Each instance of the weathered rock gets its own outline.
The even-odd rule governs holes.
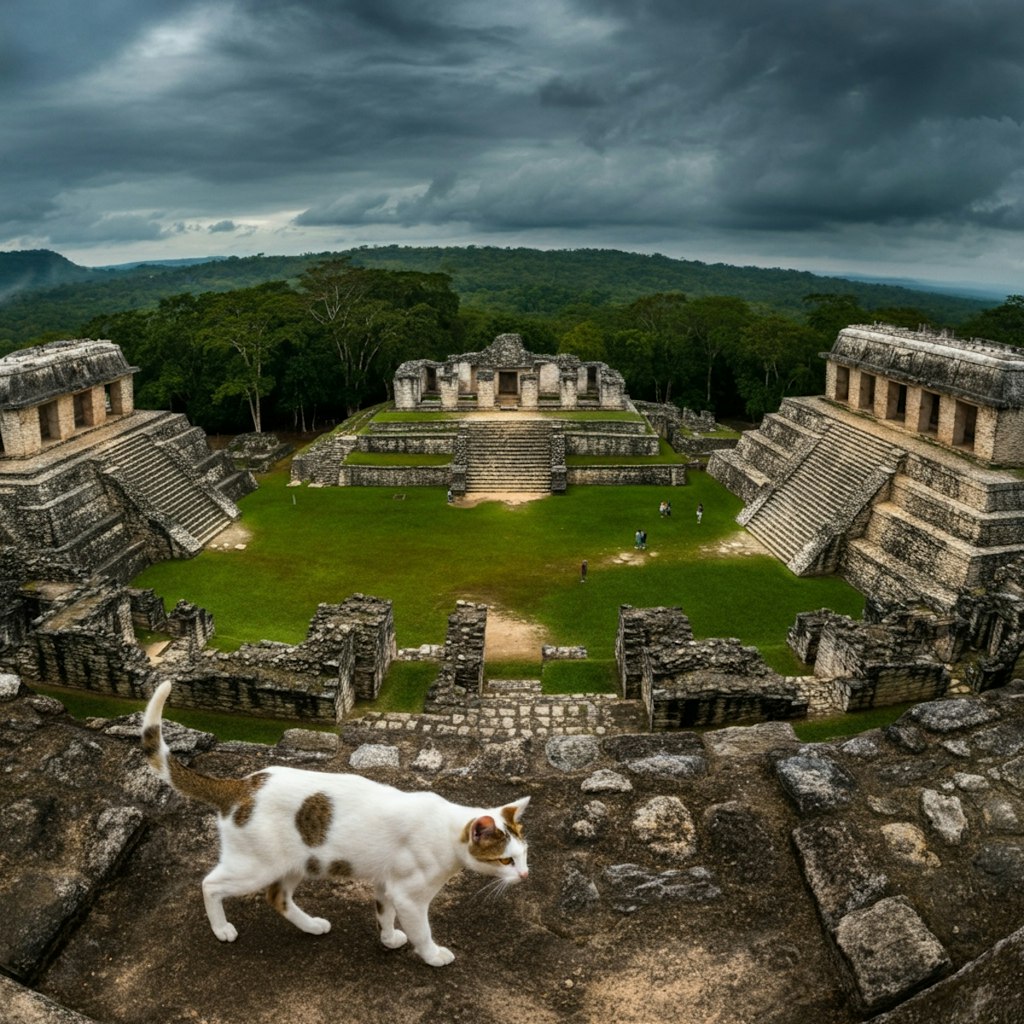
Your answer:
[[[756,811],[737,801],[709,806],[703,814],[703,823],[709,838],[715,865],[730,869],[734,877],[742,883],[763,883],[773,876],[780,855],[771,835]]]
[[[978,700],[963,698],[946,700],[932,701],[917,705],[906,713],[901,720],[908,718],[926,730],[935,733],[947,733],[978,726],[998,719],[999,713]]]
[[[339,739],[337,733],[305,729],[289,729],[284,731],[278,746],[286,750],[291,750],[328,755],[332,755],[338,751]]]
[[[839,748],[844,754],[864,760],[871,760],[881,755],[878,743],[874,739],[864,736],[858,736],[842,744]]]
[[[941,859],[928,848],[927,840],[922,830],[912,823],[904,822],[894,822],[882,826],[881,831],[890,851],[896,859],[912,866],[933,869],[941,867]]]
[[[963,966],[957,973],[941,980],[896,1008],[872,1019],[872,1024],[987,1024],[1019,1024],[1021,1017],[1021,965],[1024,961],[1024,929],[1020,929],[999,942],[979,957]]]
[[[972,860],[972,865],[984,881],[998,892],[1017,897],[1024,886],[1024,841],[992,840],[984,844]]]
[[[945,796],[933,790],[925,789],[921,796],[921,810],[932,829],[949,845],[958,845],[961,841],[968,824],[960,800],[954,796]]]
[[[566,864],[559,894],[559,908],[566,913],[579,913],[592,907],[600,902],[600,895],[596,884],[576,866],[572,864]]]
[[[444,761],[444,757],[439,749],[428,747],[421,750],[413,761],[411,767],[414,771],[427,772],[433,773],[439,771],[443,767]]]
[[[902,718],[884,729],[883,733],[889,741],[909,752],[915,754],[923,752],[927,747],[927,741],[922,730],[912,723]]]
[[[400,764],[400,753],[398,748],[394,746],[378,744],[363,744],[352,753],[349,758],[349,766],[356,770],[363,770],[381,768],[397,769]]]
[[[676,869],[658,873],[648,871],[635,864],[618,864],[606,869],[603,876],[604,881],[611,891],[611,899],[615,909],[625,913],[630,913],[645,905],[662,902],[689,902],[700,903],[712,901],[720,897],[722,892],[715,882],[713,874],[706,868],[701,866],[684,869]]]
[[[854,780],[845,769],[829,758],[800,754],[777,762],[776,772],[783,789],[801,812],[805,814],[831,810],[848,804],[855,786]]]
[[[798,740],[790,722],[774,721],[744,726],[733,726],[712,730],[704,734],[704,740],[709,750],[717,757],[745,757],[756,756],[797,744]]]
[[[819,820],[800,827],[793,832],[793,838],[801,859],[805,876],[823,920],[830,929],[834,929],[842,918],[850,912],[873,904],[887,893],[889,882],[887,877],[872,865],[862,845],[844,823]]]
[[[707,774],[708,766],[707,759],[702,756],[663,754],[658,754],[653,756],[626,762],[625,766],[627,770],[636,775],[664,779],[687,779],[700,777]]]
[[[1024,791],[1024,757],[1016,757],[999,766],[998,773],[1000,778],[1011,785],[1015,789]]]
[[[599,839],[604,832],[608,821],[608,808],[602,802],[595,800],[589,802],[583,809],[582,816],[575,821],[570,827],[570,831],[574,839],[578,842],[593,842]]]
[[[3,1008],[4,1020],[10,1024],[97,1024],[94,1020],[64,1007],[0,974],[0,1004]]]
[[[674,754],[694,756],[702,756],[706,750],[701,736],[692,732],[678,732],[676,733],[642,734],[628,734],[608,736],[601,740],[602,748],[609,758],[621,762],[643,759],[663,754]]]
[[[626,793],[633,791],[633,785],[626,777],[617,772],[607,769],[599,769],[581,783],[581,789],[588,793]]]
[[[995,832],[1016,833],[1021,831],[1021,824],[1024,813],[1019,805],[1008,799],[994,796],[986,800],[982,805],[982,816],[986,827],[990,830]]]
[[[889,897],[869,907],[851,912],[840,921],[835,932],[836,943],[852,970],[860,1001],[868,1012],[883,1009],[904,998],[922,986],[936,979],[950,968],[950,960],[942,946],[903,897]]]
[[[653,798],[636,810],[632,823],[632,832],[640,841],[646,843],[653,852],[666,857],[680,860],[692,857],[696,852],[695,840],[696,832],[690,812],[679,798],[674,796],[659,796]]]
[[[11,700],[18,696],[21,685],[21,681],[19,676],[7,673],[0,673],[0,702]]]
[[[580,770],[600,759],[602,755],[600,742],[596,737],[589,735],[550,736],[545,746],[545,753],[549,764],[560,771],[569,772]]]

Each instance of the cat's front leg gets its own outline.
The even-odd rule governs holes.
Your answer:
[[[383,886],[378,886],[375,891],[376,907],[376,913],[382,945],[395,950],[405,944],[408,940],[405,932],[394,927],[396,914],[395,906]]]
[[[434,893],[426,894],[417,892],[396,895],[394,905],[400,920],[416,952],[428,965],[438,967],[448,965],[455,959],[455,955],[448,949],[437,945],[433,940],[428,918],[429,903]]]

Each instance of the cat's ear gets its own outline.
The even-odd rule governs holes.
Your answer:
[[[486,841],[497,832],[495,820],[489,816],[481,816],[472,822],[470,831],[472,842],[478,845]]]
[[[502,808],[501,811],[502,816],[509,825],[519,825],[522,815],[530,801],[530,797],[526,796]]]

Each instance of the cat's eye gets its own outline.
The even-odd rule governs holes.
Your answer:
[[[505,858],[500,858],[498,862],[501,864],[506,866],[514,864],[514,859],[509,857]]]

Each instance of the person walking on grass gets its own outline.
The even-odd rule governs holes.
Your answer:
[[[696,517],[698,525],[700,525],[702,521],[704,511],[702,503],[698,503],[696,511]]]
[[[585,583],[587,579],[588,563],[586,559],[584,559],[581,564],[580,569],[580,582]]]

